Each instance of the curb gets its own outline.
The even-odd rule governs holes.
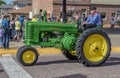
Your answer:
[[[120,47],[113,47],[111,51],[112,52],[120,52]]]
[[[61,54],[61,50],[60,49],[52,48],[36,48],[39,54]],[[9,54],[16,54],[16,53],[18,49],[0,49],[0,55]],[[117,52],[118,54],[120,51],[120,47],[113,47],[111,51],[113,53]]]
[[[36,50],[37,50],[39,54],[61,54],[61,50],[60,49],[52,48],[36,48]],[[16,54],[18,49],[0,49],[0,55],[9,54]]]

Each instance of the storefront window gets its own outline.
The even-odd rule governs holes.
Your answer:
[[[111,16],[115,16],[115,13],[112,13]]]
[[[105,12],[101,12],[103,13],[99,13],[101,14],[101,18],[104,20],[107,20],[106,13]]]

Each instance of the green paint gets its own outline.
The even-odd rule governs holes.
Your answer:
[[[47,22],[47,11],[46,10],[43,12],[44,16],[44,22]]]
[[[39,46],[45,46],[50,47],[50,46],[62,49],[71,50],[75,50],[75,45],[77,38],[81,33],[79,32],[81,32],[80,29],[77,28],[76,24],[67,24],[52,22],[27,22],[25,26],[25,45],[28,46],[34,46],[32,45]]]
[[[76,25],[74,24],[65,24],[61,23],[49,22],[27,22],[25,26],[25,45],[28,46],[45,46],[50,47],[50,46],[62,49],[74,50],[76,40],[78,32],[78,29]],[[56,32],[58,33],[55,33]]]

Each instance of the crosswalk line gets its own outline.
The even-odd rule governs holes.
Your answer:
[[[32,78],[32,76],[25,71],[21,66],[16,63],[14,59],[10,56],[1,56],[0,58],[0,62],[2,66],[7,73],[9,77],[10,78]]]

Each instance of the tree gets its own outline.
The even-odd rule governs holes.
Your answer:
[[[0,1],[0,5],[5,4],[6,4],[5,1],[1,0]]]

